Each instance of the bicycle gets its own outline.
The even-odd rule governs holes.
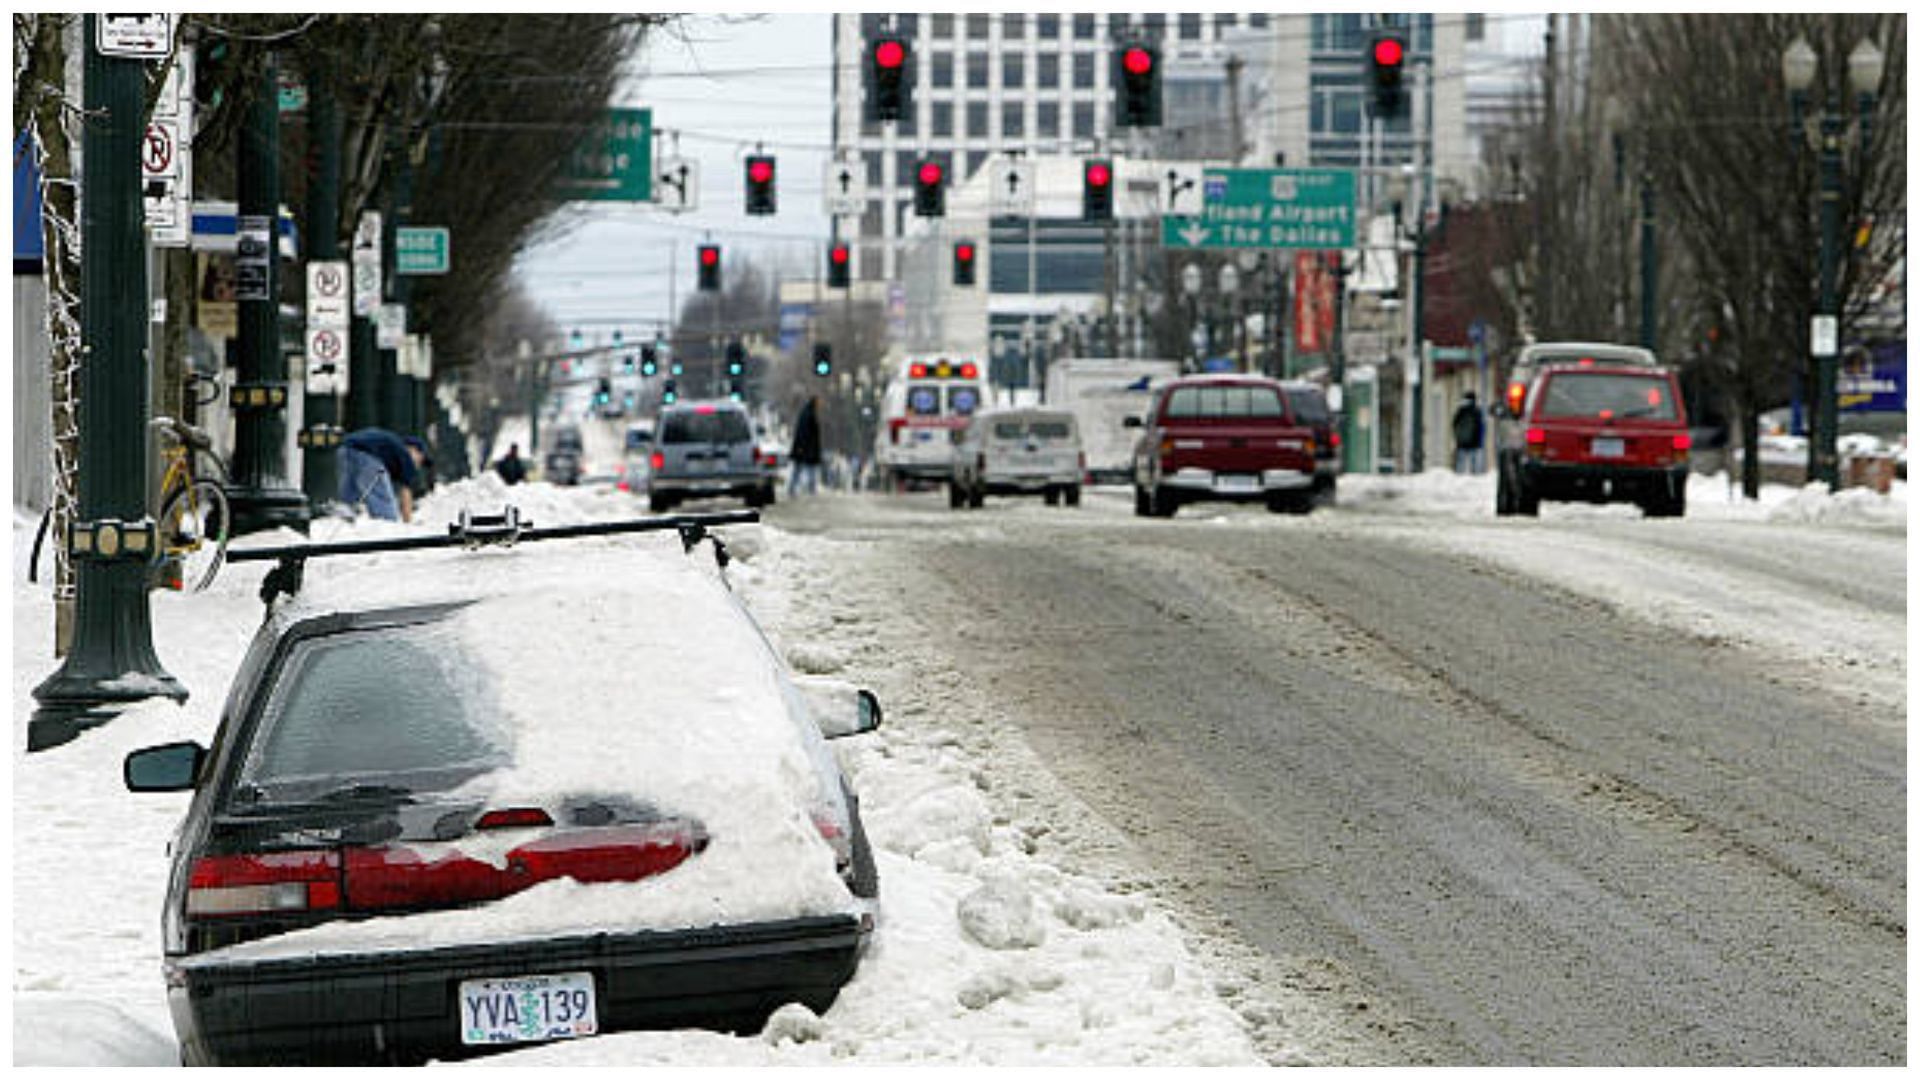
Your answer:
[[[226,466],[212,449],[212,441],[203,431],[171,417],[156,417],[151,423],[171,440],[161,452],[166,464],[161,487],[162,495],[157,523],[156,575],[159,586],[179,590],[190,580],[194,591],[202,591],[212,583],[224,561],[230,537],[230,506],[224,489],[228,480]],[[196,460],[211,466],[204,472],[195,469]]]

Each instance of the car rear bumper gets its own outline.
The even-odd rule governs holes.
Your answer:
[[[1081,477],[1076,471],[1019,474],[1000,472],[988,472],[982,476],[983,489],[989,494],[1038,494],[1047,490],[1075,486],[1081,483]]]
[[[763,471],[740,473],[718,473],[693,476],[675,476],[656,473],[649,480],[649,490],[656,493],[693,494],[740,492],[765,486],[772,482],[772,477]]]
[[[1633,498],[1666,493],[1685,484],[1690,469],[1684,463],[1667,466],[1641,466],[1553,463],[1521,458],[1518,466],[1523,480],[1545,498],[1604,500],[1610,498]]]
[[[458,1012],[458,983],[471,979],[587,971],[594,980],[599,1032],[692,1026],[752,1031],[779,1005],[796,1001],[822,1013],[854,972],[870,923],[850,913],[729,927],[661,932],[601,933],[523,943],[450,947],[407,952],[227,962],[189,958],[168,963],[169,1002],[184,1058],[190,1064],[320,1064],[408,1062],[459,1057],[525,1045],[464,1046]]]
[[[1260,500],[1270,494],[1306,490],[1314,484],[1314,472],[1272,468],[1258,473],[1226,473],[1194,468],[1184,468],[1161,476],[1160,483],[1163,487],[1179,492],[1184,498],[1200,497],[1225,500]]]

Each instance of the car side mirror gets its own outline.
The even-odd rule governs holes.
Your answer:
[[[823,737],[834,739],[871,732],[881,725],[882,710],[876,696],[872,692],[840,679],[810,676],[796,678],[795,683],[805,699]]]
[[[128,754],[123,761],[123,778],[126,788],[133,792],[165,792],[189,790],[195,788],[200,765],[207,752],[195,742],[184,741],[146,748]]]
[[[1144,426],[1144,422],[1142,418],[1136,415],[1128,415],[1123,420],[1123,426],[1127,428],[1139,428]]]

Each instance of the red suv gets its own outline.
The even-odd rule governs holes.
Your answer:
[[[1590,502],[1635,501],[1648,516],[1683,516],[1691,444],[1677,380],[1668,369],[1606,362],[1589,358],[1574,363],[1548,365],[1537,372],[1528,386],[1514,385],[1497,429],[1497,514],[1537,515],[1541,499]]]
[[[1145,420],[1129,417],[1127,425],[1144,427],[1132,456],[1137,515],[1170,518],[1183,503],[1208,500],[1262,502],[1275,512],[1308,513],[1314,505],[1316,470],[1316,438],[1311,419],[1297,414],[1281,382],[1257,375],[1216,375],[1179,378],[1161,387]]]

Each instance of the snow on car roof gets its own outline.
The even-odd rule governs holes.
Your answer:
[[[485,669],[513,748],[514,763],[469,785],[492,808],[543,805],[565,795],[608,793],[642,797],[664,811],[699,819],[713,839],[704,853],[658,878],[630,884],[582,886],[556,881],[478,909],[325,925],[220,951],[226,959],[318,951],[357,951],[545,935],[590,927],[664,929],[847,911],[852,902],[810,814],[826,796],[799,721],[808,719],[769,646],[714,573],[705,545],[686,555],[673,535],[559,542],[466,552],[394,553],[309,565],[306,591],[276,620],[465,599],[476,601],[444,621],[467,659]],[[484,844],[466,851],[487,858]]]

